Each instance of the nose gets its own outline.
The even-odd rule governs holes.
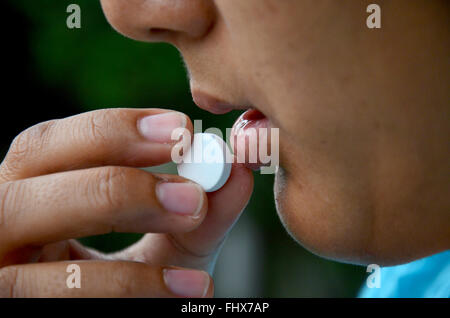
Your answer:
[[[210,0],[101,0],[101,4],[108,22],[120,33],[135,40],[150,42],[174,42],[179,36],[183,36],[193,38],[199,38],[205,35],[211,27],[214,21],[214,2]]]

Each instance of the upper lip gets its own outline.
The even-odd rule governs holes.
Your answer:
[[[224,114],[229,112],[235,109],[247,109],[251,107],[247,106],[239,106],[233,105],[227,102],[217,98],[209,94],[199,90],[193,90],[192,93],[193,99],[196,105],[201,108],[215,114]]]

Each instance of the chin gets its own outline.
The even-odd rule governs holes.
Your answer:
[[[379,244],[383,241],[373,238],[373,226],[369,211],[365,211],[358,206],[351,206],[343,199],[332,199],[338,197],[328,192],[325,187],[324,191],[319,193],[310,190],[308,186],[295,179],[296,174],[291,175],[280,166],[275,178],[274,190],[277,212],[283,225],[291,237],[297,242],[312,253],[324,258],[345,263],[365,265],[374,263],[383,266],[400,264],[410,260],[405,254],[394,251],[387,247]],[[329,201],[323,200],[323,196],[328,197]]]

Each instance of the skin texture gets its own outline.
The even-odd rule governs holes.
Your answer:
[[[244,166],[234,165],[228,182],[220,190],[206,195],[203,191],[197,191],[199,208],[196,215],[177,214],[169,211],[157,195],[157,185],[164,183],[192,183],[178,176],[154,174],[136,168],[159,164],[170,160],[170,154],[174,143],[156,143],[144,138],[138,129],[141,119],[170,112],[162,109],[107,109],[38,124],[24,131],[15,138],[0,168],[0,297],[212,297],[215,288],[209,274],[213,271],[215,260],[225,237],[247,203],[253,188],[253,176]],[[139,242],[117,253],[104,254],[81,245],[74,239],[86,236],[112,232],[147,233]],[[165,274],[171,269],[184,269],[198,270],[197,274],[187,273],[190,277],[188,287],[193,286],[192,277],[197,276],[200,288],[190,290],[170,285]],[[68,274],[65,270],[69,264],[79,264],[81,271],[81,289],[69,289],[66,285]],[[183,118],[187,129],[192,132],[192,124],[185,115],[178,113]],[[170,281],[181,277],[178,271]],[[172,203],[178,198],[168,196]],[[187,196],[176,194],[180,199]]]
[[[168,41],[179,49],[187,63],[194,99],[199,103],[199,92],[226,103],[228,108],[257,108],[266,116],[271,126],[280,128],[280,168],[276,177],[275,192],[279,215],[289,233],[304,246],[322,256],[346,262],[391,265],[413,260],[450,248],[449,119],[450,34],[448,1],[378,1],[382,9],[382,30],[369,30],[365,25],[367,1],[341,0],[101,0],[106,17],[117,31],[138,41]],[[138,124],[143,117],[168,112],[160,109],[109,109],[39,124],[21,133],[14,141],[0,169],[0,296],[118,297],[122,296],[174,297],[194,295],[192,289],[168,287],[181,273],[165,276],[168,269],[182,267],[211,273],[222,242],[249,200],[253,186],[252,174],[244,166],[234,165],[228,183],[217,192],[202,195],[197,216],[173,214],[158,198],[156,189],[161,182],[190,183],[177,176],[152,174],[135,168],[167,162],[173,144],[149,142],[140,135]],[[72,239],[112,231],[147,233],[141,241],[118,253],[106,255],[82,246]],[[67,260],[80,265],[85,279],[82,289],[70,289],[65,286]],[[207,273],[195,275],[206,288],[197,290],[197,296],[213,296],[213,284]],[[187,128],[192,131],[192,125],[186,117]]]
[[[193,94],[200,91],[237,108],[255,107],[267,116],[273,127],[280,128],[280,168],[276,178],[275,191],[279,216],[292,236],[311,251],[328,258],[352,263],[390,265],[407,262],[450,248],[450,220],[449,143],[450,127],[449,104],[450,60],[449,7],[447,1],[377,1],[382,9],[382,28],[373,30],[366,28],[366,9],[371,1],[297,0],[213,0],[132,0],[101,0],[107,20],[118,32],[136,40],[152,42],[165,41],[177,46],[186,62]]]

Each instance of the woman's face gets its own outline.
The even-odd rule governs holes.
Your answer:
[[[448,99],[450,40],[448,18],[448,4],[443,1],[380,1],[382,29],[369,29],[366,25],[368,1],[296,0],[101,0],[107,19],[116,30],[136,40],[169,42],[179,49],[187,65],[194,101],[201,107],[216,113],[223,113],[232,109],[257,108],[267,119],[257,116],[253,121],[264,121],[280,129],[280,167],[276,177],[275,192],[278,213],[289,233],[304,246],[324,257],[359,263],[393,264],[424,256],[448,248],[450,236],[448,162],[449,146]]]

